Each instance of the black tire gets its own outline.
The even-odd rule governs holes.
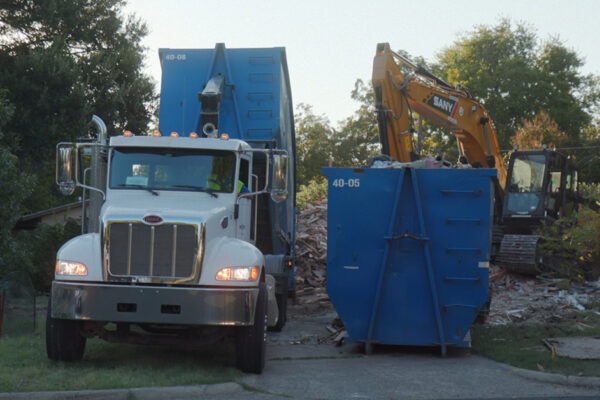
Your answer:
[[[51,297],[48,303],[46,325],[46,348],[48,358],[55,361],[81,361],[85,350],[86,338],[81,335],[81,321],[57,319],[51,317]]]
[[[236,363],[238,368],[244,372],[258,374],[262,373],[265,363],[267,320],[267,292],[266,283],[262,282],[259,287],[259,292],[254,321],[254,325],[245,327],[239,328],[236,337]]]
[[[287,321],[287,292],[282,294],[275,294],[278,308],[278,320],[277,324],[270,328],[269,330],[277,332],[281,331],[285,325]]]

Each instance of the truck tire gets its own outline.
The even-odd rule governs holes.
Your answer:
[[[277,332],[281,331],[285,325],[287,321],[287,293],[282,294],[277,294],[275,295],[279,312],[278,317],[278,322],[272,327],[269,330]]]
[[[46,325],[46,348],[48,358],[55,361],[80,361],[84,353],[86,341],[86,337],[82,336],[80,332],[81,321],[57,319],[51,317],[51,297],[48,303]]]
[[[266,283],[262,282],[259,287],[259,292],[254,321],[254,325],[245,327],[239,328],[236,337],[236,356],[237,366],[242,372],[260,374],[264,368],[265,362],[266,341],[267,321],[267,292]]]

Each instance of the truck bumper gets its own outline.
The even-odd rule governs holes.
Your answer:
[[[207,288],[185,287],[140,286],[55,281],[52,284],[52,318],[90,321],[200,325],[245,326],[253,324],[255,309],[259,288]]]

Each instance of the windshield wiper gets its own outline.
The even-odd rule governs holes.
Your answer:
[[[187,188],[194,189],[198,191],[203,191],[209,194],[213,197],[217,198],[219,196],[211,189],[199,186],[191,185],[172,185],[172,187],[183,188]]]
[[[129,184],[123,183],[125,184],[120,184],[117,186],[122,187],[133,187],[143,189],[149,191],[152,195],[157,196],[159,195],[159,193],[151,188],[147,187],[143,185],[137,184]]]

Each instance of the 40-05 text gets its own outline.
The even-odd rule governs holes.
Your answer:
[[[335,179],[332,183],[332,186],[338,188],[342,188],[347,187],[352,188],[356,188],[360,187],[360,179],[358,178],[350,179],[337,178],[339,179]]]

